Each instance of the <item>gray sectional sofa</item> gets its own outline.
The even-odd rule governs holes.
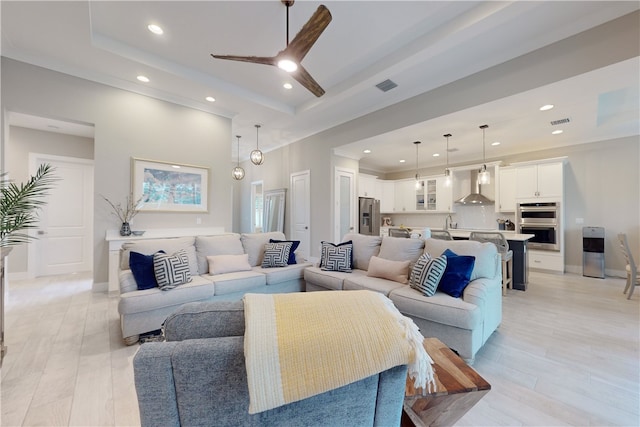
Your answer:
[[[118,307],[121,323],[122,335],[126,343],[130,345],[137,342],[140,334],[160,329],[167,316],[186,303],[198,301],[213,301],[217,300],[238,301],[246,292],[261,293],[274,293],[295,292],[304,291],[303,270],[312,264],[301,260],[296,264],[273,268],[261,268],[265,245],[270,239],[285,240],[285,235],[279,232],[261,233],[229,234],[134,241],[123,244],[121,251],[119,277],[120,293]],[[146,255],[151,255],[161,250],[170,255],[180,250],[185,250],[188,258],[191,281],[164,292],[158,288],[140,290],[129,265],[130,253],[135,252]],[[219,274],[211,274],[206,256],[247,254],[251,269],[247,271],[232,271]]]
[[[141,346],[133,361],[136,388],[142,426],[376,426],[399,426],[406,383],[407,365],[401,365],[345,386],[299,401],[253,415],[248,413],[249,401],[243,342],[244,328],[243,302],[208,302],[185,304],[167,319],[165,327],[166,342],[150,342]]]
[[[500,257],[494,244],[471,241],[447,241],[429,238],[425,240],[390,237],[366,236],[358,234],[347,234],[342,241],[353,241],[353,272],[325,271],[317,266],[305,268],[306,291],[348,290],[367,289],[383,293],[390,298],[401,313],[413,319],[425,337],[436,337],[452,349],[456,350],[467,363],[472,363],[477,352],[502,322],[502,297]],[[440,256],[448,248],[457,254],[475,256],[475,262],[468,285],[464,290],[461,298],[456,298],[439,291],[429,298],[417,290],[399,282],[369,275],[369,263],[372,256],[395,261],[409,260],[411,267],[425,251],[433,257]]]

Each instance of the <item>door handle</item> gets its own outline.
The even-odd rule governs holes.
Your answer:
[[[308,228],[308,226],[305,226],[305,230],[309,229]]]

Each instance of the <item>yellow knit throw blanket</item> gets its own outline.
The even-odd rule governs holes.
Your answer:
[[[423,337],[412,320],[402,315],[387,297],[379,293],[370,291],[346,291],[279,294],[246,294],[244,298],[245,318],[245,334],[244,349],[250,399],[249,413],[253,414],[303,399],[343,386],[399,365],[409,364],[409,375],[414,378],[415,386],[426,390],[428,385],[434,385],[431,359],[423,347]]]

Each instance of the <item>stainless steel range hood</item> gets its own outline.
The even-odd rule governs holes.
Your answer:
[[[484,205],[494,205],[494,201],[481,194],[481,186],[478,180],[478,170],[471,170],[470,174],[471,182],[471,193],[465,196],[460,199],[455,201],[456,204],[479,206]]]

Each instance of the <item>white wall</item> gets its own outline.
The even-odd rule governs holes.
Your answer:
[[[131,157],[198,165],[210,168],[209,196],[209,213],[203,214],[140,213],[135,219],[136,229],[196,227],[196,218],[201,217],[201,227],[221,226],[230,231],[232,224],[232,180],[229,167],[231,156],[231,123],[229,119],[70,76],[2,57],[2,112],[12,111],[91,124],[95,126],[94,149],[95,168],[94,255],[94,282],[107,282],[107,245],[104,239],[106,230],[119,228],[100,195],[113,200],[123,200],[130,192],[130,171]]]

